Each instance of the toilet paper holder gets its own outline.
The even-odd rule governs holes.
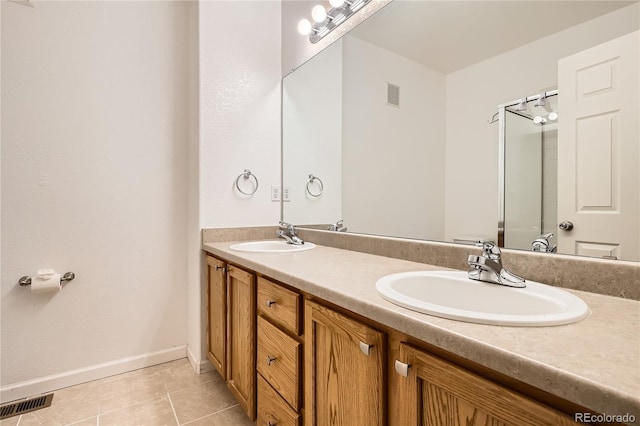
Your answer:
[[[63,276],[62,274],[60,281],[63,282],[70,281],[74,279],[76,275],[72,272],[66,272]],[[27,276],[24,276],[19,279],[19,285],[22,286],[27,286],[31,285],[31,277]]]

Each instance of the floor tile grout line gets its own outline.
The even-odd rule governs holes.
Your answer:
[[[170,395],[168,391],[167,394],[166,394],[170,404],[174,417],[176,421],[176,425],[180,426],[180,422],[178,419],[176,411],[174,406]],[[166,390],[166,385],[165,388]]]
[[[98,415],[94,415],[96,416],[91,416],[81,419],[75,420],[71,423],[65,423],[64,426],[70,426],[77,423],[85,421],[91,419],[96,418],[96,420],[98,419]],[[17,424],[16,426],[18,426]]]
[[[239,406],[239,404],[235,404],[233,405],[225,408],[195,419],[191,420],[188,422],[183,424],[179,424],[179,426],[185,426],[195,422],[203,419],[223,412]]]
[[[166,385],[166,383],[164,383],[165,390],[169,393],[175,393],[180,392],[195,386],[198,385],[206,384],[207,383],[221,381],[221,378],[217,377],[215,377],[210,379],[201,381],[194,384],[185,385],[185,386],[175,389],[169,390]]]

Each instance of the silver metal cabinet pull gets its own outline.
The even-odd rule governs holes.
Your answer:
[[[267,299],[265,304],[267,308],[271,308],[276,302],[274,301],[268,300]]]
[[[363,342],[359,342],[359,347],[362,353],[368,356],[369,356],[371,352],[371,347],[372,349],[373,345],[370,345]]]
[[[222,270],[223,274],[224,273],[226,272],[226,268],[222,266],[218,265],[216,265],[215,268],[216,271]]]
[[[395,369],[396,372],[400,375],[404,377],[408,377],[408,370],[410,366],[411,365],[398,361],[400,360],[396,360],[394,365]]]
[[[272,362],[276,360],[276,357],[272,357],[268,355],[267,356],[267,364],[269,367],[272,363]]]

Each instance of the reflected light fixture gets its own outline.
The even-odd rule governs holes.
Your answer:
[[[311,12],[311,16],[313,23],[307,19],[299,20],[297,28],[299,33],[303,35],[308,35],[311,43],[316,43],[349,18],[371,0],[328,0],[331,7],[328,11],[323,5],[318,5],[314,6]]]
[[[523,111],[527,110],[527,98],[525,97],[514,107],[515,111]]]

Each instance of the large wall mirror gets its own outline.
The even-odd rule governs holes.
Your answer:
[[[626,1],[393,1],[283,79],[283,185],[289,198],[283,202],[283,219],[299,226],[326,228],[341,219],[348,232],[463,243],[480,239],[499,241],[504,247],[640,261],[640,135],[639,3]]]

